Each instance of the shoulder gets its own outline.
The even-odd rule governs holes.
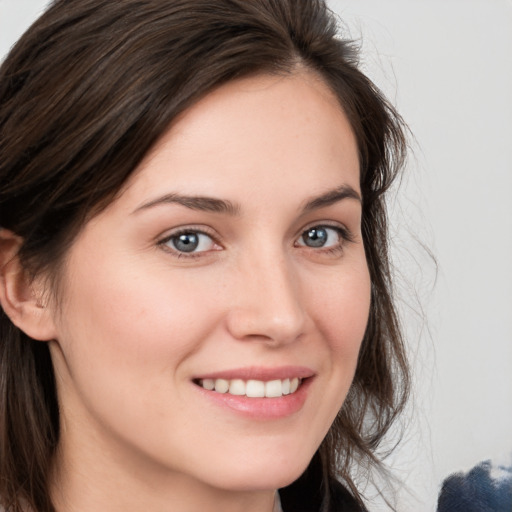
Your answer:
[[[366,512],[348,490],[339,482],[333,479],[329,481],[327,494],[323,480],[321,467],[313,463],[308,468],[301,477],[290,485],[279,490],[282,507],[283,512]],[[326,495],[329,496],[327,508],[323,507]]]
[[[361,507],[351,493],[338,481],[331,481],[330,488],[331,492],[330,497],[330,503],[329,512],[341,512],[345,511],[356,512],[367,512],[365,508]]]
[[[280,490],[280,497],[283,512],[367,512],[366,509],[362,508],[351,494],[341,483],[333,480],[330,484],[330,496],[328,508],[323,508],[324,497],[321,489],[313,489],[307,486],[303,486],[297,481],[292,485]]]

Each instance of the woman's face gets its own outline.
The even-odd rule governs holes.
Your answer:
[[[312,74],[302,73],[284,77],[260,76],[229,83],[204,98],[177,120],[134,174],[118,199],[85,226],[70,250],[63,269],[61,301],[53,316],[57,338],[49,344],[56,372],[62,424],[60,454],[63,467],[88,467],[87,471],[104,471],[111,479],[116,471],[146,479],[178,477],[183,484],[194,482],[222,489],[272,489],[289,483],[305,469],[343,403],[352,380],[369,312],[370,282],[360,230],[361,210],[357,146],[349,124],[331,91]]]

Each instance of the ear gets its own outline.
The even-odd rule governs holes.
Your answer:
[[[0,228],[0,303],[4,311],[13,323],[30,337],[36,340],[47,341],[54,339],[56,335],[51,308],[45,304],[44,289],[42,285],[42,280],[32,279],[20,263],[18,256],[18,252],[22,242],[21,238],[8,230]]]

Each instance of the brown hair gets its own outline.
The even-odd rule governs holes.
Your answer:
[[[316,71],[335,92],[355,132],[360,156],[360,176],[363,199],[363,235],[372,284],[371,311],[353,384],[343,407],[317,453],[323,467],[325,503],[329,498],[328,478],[343,479],[357,499],[361,500],[350,473],[351,463],[378,465],[377,446],[406,402],[408,387],[408,373],[400,330],[393,303],[388,253],[386,208],[382,198],[404,161],[405,143],[401,119],[368,78],[357,69],[357,51],[351,42],[337,38],[337,22],[322,0],[122,0],[56,0],[15,45],[0,69],[0,226],[17,234],[23,240],[18,254],[21,264],[34,276],[42,273],[58,278],[58,268],[68,248],[84,223],[113,200],[124,183],[176,116],[222,83],[255,73],[287,74],[300,66]],[[53,512],[47,477],[59,437],[59,415],[52,365],[47,345],[33,340],[13,325],[2,309],[0,313],[0,496],[5,508],[17,512],[25,502],[39,512]]]

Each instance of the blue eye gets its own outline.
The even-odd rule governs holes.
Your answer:
[[[196,231],[183,231],[166,238],[162,243],[175,251],[182,253],[195,253],[213,250],[215,243],[210,236],[204,233]]]
[[[298,242],[299,245],[306,246],[312,248],[322,248],[339,246],[343,238],[341,228],[337,228],[325,226],[315,226],[303,232]]]

